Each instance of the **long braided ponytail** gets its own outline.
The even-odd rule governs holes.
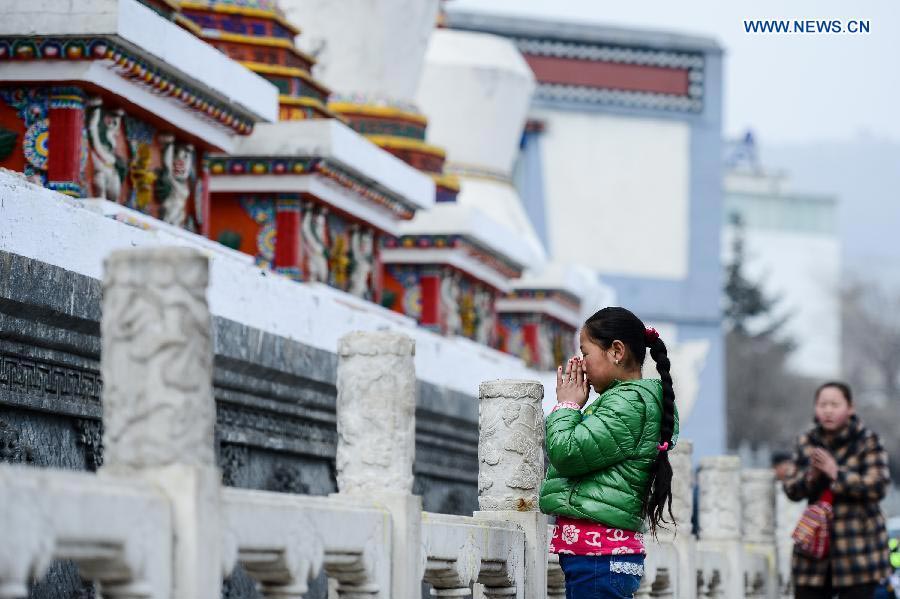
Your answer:
[[[644,502],[643,515],[648,519],[651,533],[655,538],[658,524],[668,522],[664,517],[664,508],[668,508],[669,522],[674,522],[674,516],[672,512],[672,497],[671,486],[673,473],[668,455],[674,431],[675,396],[670,369],[671,365],[665,343],[658,336],[648,339],[650,354],[656,364],[662,384],[662,411],[660,431],[660,450],[651,468],[647,496]]]
[[[657,366],[662,386],[662,412],[660,426],[659,451],[650,469],[646,495],[642,499],[642,516],[647,519],[651,534],[655,537],[658,529],[662,523],[674,523],[672,508],[672,470],[667,451],[672,447],[675,421],[675,396],[666,345],[655,330],[646,328],[643,322],[629,310],[619,307],[608,307],[597,312],[585,321],[586,333],[604,348],[610,347],[614,340],[619,340],[626,346],[638,366],[643,366],[648,349]],[[670,520],[666,520],[665,515],[667,509]]]

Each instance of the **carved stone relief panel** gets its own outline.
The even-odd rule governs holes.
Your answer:
[[[537,510],[538,491],[544,470],[543,465],[544,455],[543,451],[544,429],[542,408],[543,388],[539,383],[527,381],[494,381],[480,384],[480,401],[479,476],[478,483],[480,510],[507,510],[530,511]]]

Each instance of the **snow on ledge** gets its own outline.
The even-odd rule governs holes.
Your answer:
[[[529,370],[520,359],[462,338],[446,338],[419,327],[409,318],[324,285],[299,283],[248,263],[245,257],[195,235],[168,227],[161,223],[143,228],[121,222],[103,213],[131,214],[138,223],[150,220],[122,207],[112,208],[101,203],[75,200],[29,183],[22,177],[8,171],[0,171],[0,250],[17,254],[97,279],[102,278],[104,258],[114,250],[140,246],[175,245],[195,247],[210,258],[210,285],[207,296],[212,314],[334,353],[340,336],[355,330],[391,330],[410,335],[416,342],[415,361],[418,379],[477,398],[479,382],[498,378],[539,380],[552,386],[546,388],[545,405],[554,397],[553,374]],[[315,318],[297,318],[298,314],[314,314]]]

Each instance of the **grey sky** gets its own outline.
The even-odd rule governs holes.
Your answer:
[[[752,126],[762,140],[772,143],[817,141],[821,140],[848,141],[863,133],[900,142],[900,69],[896,66],[900,53],[900,4],[895,0],[745,0],[741,1],[725,0],[647,0],[631,2],[602,2],[595,0],[454,0],[454,6],[460,8],[596,22],[607,24],[676,31],[715,37],[726,50],[724,134],[731,137]],[[745,34],[743,19],[869,19],[872,31],[867,35],[791,34]]]

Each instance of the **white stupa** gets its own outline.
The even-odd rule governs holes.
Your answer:
[[[487,217],[504,227],[511,235],[498,233],[477,240],[496,252],[508,255],[529,268],[540,267],[546,260],[546,252],[525,212],[520,198],[512,182],[512,171],[535,83],[533,74],[516,47],[504,38],[487,34],[438,29],[433,32],[425,57],[425,65],[415,102],[429,119],[427,141],[445,148],[447,153],[446,170],[459,176],[461,187],[456,203],[436,204],[434,208],[402,225],[402,230],[411,234],[461,233],[450,229]],[[464,233],[478,235],[476,229]]]
[[[354,99],[367,103],[412,104],[421,74],[424,54],[437,17],[439,0],[280,0],[279,4],[288,20],[299,25],[303,31],[297,39],[298,47],[317,58],[315,75],[333,90],[338,98]]]

